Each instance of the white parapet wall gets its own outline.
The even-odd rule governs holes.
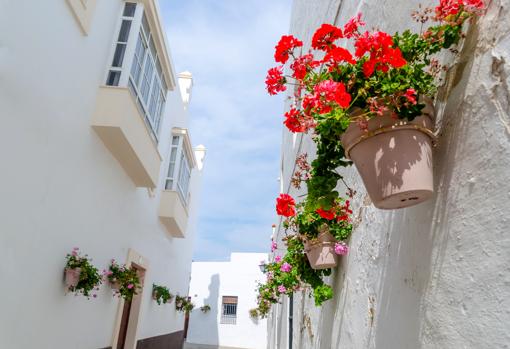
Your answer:
[[[263,281],[265,278],[259,267],[262,261],[267,261],[267,253],[232,253],[230,261],[226,262],[193,262],[189,295],[195,307],[190,316],[186,348],[228,348],[261,349],[266,348],[266,342],[267,324],[265,319],[252,319],[249,315],[249,310],[256,307],[256,289],[258,282]],[[237,306],[235,319],[224,317],[223,297],[237,297]],[[204,314],[199,308],[208,304],[212,309]]]
[[[485,15],[471,26],[457,64],[448,71],[435,103],[439,136],[437,146],[434,150],[435,196],[429,201],[411,208],[392,211],[378,210],[371,204],[355,167],[343,170],[346,182],[358,191],[353,202],[355,227],[350,242],[350,254],[344,257],[330,279],[336,296],[318,309],[305,292],[294,295],[293,348],[407,349],[412,348],[434,349],[441,348],[508,348],[510,341],[510,238],[510,118],[510,101],[508,87],[510,83],[510,0],[491,1]],[[351,17],[362,11],[367,30],[375,28],[391,33],[409,28],[419,32],[419,24],[411,20],[410,15],[420,2],[396,0],[380,1],[294,0],[290,33],[301,39],[308,45],[315,30],[323,23],[332,23],[341,26]],[[314,154],[314,145],[309,137],[294,136],[285,130],[282,149],[284,191],[288,188],[296,153]],[[269,318],[268,349],[288,349],[288,304],[286,299],[281,305],[275,306]],[[437,6],[437,1],[423,1],[424,6]],[[292,189],[290,194],[296,197],[304,193]],[[451,62],[452,57],[446,54],[441,60]]]

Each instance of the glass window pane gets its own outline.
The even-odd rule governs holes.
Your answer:
[[[166,181],[165,185],[165,189],[168,190],[173,190],[173,180],[170,179]]]
[[[116,48],[112,64],[113,67],[121,67],[122,65],[123,60],[125,52],[126,46],[126,44],[123,44],[119,43]]]
[[[127,43],[132,21],[128,20],[123,20],[121,26],[119,34],[118,41],[119,42]]]
[[[157,56],[156,49],[154,42],[151,36],[150,40],[149,45],[151,53],[154,59],[156,59]]]
[[[136,3],[134,3],[126,2],[125,5],[123,13],[123,16],[128,17],[133,17],[135,13],[136,5]]]
[[[148,22],[146,17],[144,13],[142,20],[142,25],[145,35],[147,39],[149,38],[150,30]]]
[[[111,86],[118,86],[120,78],[121,72],[119,71],[110,71],[107,79],[106,85]]]
[[[172,145],[178,145],[179,141],[179,137],[177,136],[173,136],[172,141]]]

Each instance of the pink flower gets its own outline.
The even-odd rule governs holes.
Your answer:
[[[277,248],[277,243],[274,241],[272,241],[271,246],[271,252],[274,252]]]
[[[127,285],[128,290],[129,289],[131,289],[135,286],[134,285],[130,283],[130,284]]]
[[[283,272],[290,272],[292,268],[292,267],[289,263],[285,262],[284,262],[281,267],[280,270]]]
[[[286,290],[285,286],[281,285],[279,285],[278,288],[278,292],[283,293],[287,292],[286,291]]]
[[[274,260],[275,260],[275,262],[279,263],[281,260],[281,256],[276,256]]]
[[[334,250],[337,255],[346,255],[348,252],[348,247],[345,243],[341,242],[340,243],[336,242],[335,245]]]
[[[412,104],[414,105],[417,103],[416,98],[416,91],[412,88],[408,88],[410,89],[407,89],[404,95],[407,100]]]

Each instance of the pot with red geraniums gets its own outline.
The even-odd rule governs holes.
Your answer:
[[[114,295],[118,296],[126,301],[131,301],[133,297],[138,294],[138,292],[141,288],[141,282],[138,274],[136,269],[122,265],[117,264],[113,258],[108,270],[106,270],[103,272],[105,276],[109,282],[111,287],[114,291]]]
[[[434,111],[432,99],[436,91],[441,66],[433,55],[444,49],[453,50],[464,36],[463,29],[466,22],[475,20],[484,10],[484,0],[440,0],[440,4],[434,10],[426,8],[414,13],[412,17],[422,24],[433,21],[429,27],[420,33],[414,33],[409,30],[391,35],[382,31],[362,31],[363,23],[360,13],[341,27],[324,24],[314,33],[311,43],[312,50],[296,56],[295,49],[303,46],[303,42],[291,35],[283,36],[276,47],[275,60],[282,65],[269,69],[266,83],[269,94],[276,94],[286,90],[288,84],[292,84],[294,92],[293,104],[285,114],[284,124],[291,132],[306,133],[310,132],[317,147],[316,157],[311,166],[308,177],[298,178],[307,184],[306,212],[328,211],[335,207],[339,196],[335,186],[342,177],[337,171],[338,167],[350,165],[353,161],[375,206],[382,209],[393,209],[411,206],[429,199],[433,193],[432,156],[432,141],[434,137]],[[289,64],[289,75],[284,75],[284,64]],[[353,53],[344,47],[354,47]]]
[[[192,303],[190,297],[184,297],[177,295],[176,294],[175,304],[176,310],[180,312],[184,312],[184,313],[188,314],[193,310],[195,305]]]
[[[97,298],[96,294],[91,294],[92,290],[99,291],[99,286],[102,282],[102,279],[98,269],[91,264],[92,260],[88,258],[88,255],[81,256],[78,247],[74,247],[72,252],[66,255],[66,266],[64,271],[65,273],[65,282],[66,290],[70,292],[74,292],[76,295],[81,294],[88,298],[92,297]]]
[[[154,284],[153,283],[152,298],[152,299],[156,301],[158,305],[165,304],[170,304],[174,296],[172,295],[167,287]]]

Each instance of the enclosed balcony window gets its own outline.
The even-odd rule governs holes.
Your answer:
[[[184,143],[186,139],[181,135],[174,135],[172,138],[172,142],[170,154],[169,164],[166,181],[165,182],[165,189],[179,192],[179,194],[184,203],[187,203],[189,195],[189,187],[192,169],[190,157]]]
[[[153,139],[157,142],[161,120],[166,100],[167,85],[161,64],[161,58],[155,44],[155,39],[149,25],[148,19],[141,6],[136,3],[126,2],[122,13],[118,36],[116,41],[111,65],[106,80],[106,86],[128,86],[133,96]],[[130,43],[132,43],[131,60],[127,59]],[[127,75],[123,81],[123,74]]]

